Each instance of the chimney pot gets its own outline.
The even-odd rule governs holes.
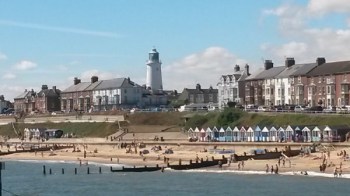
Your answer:
[[[294,58],[286,58],[285,61],[285,65],[286,67],[290,67],[294,65],[295,65],[295,61]]]
[[[266,71],[267,70],[269,70],[267,69],[273,68],[273,64],[272,60],[265,60],[264,66]]]
[[[323,57],[318,57],[316,60],[317,65],[321,65],[325,63],[326,63],[326,59]]]

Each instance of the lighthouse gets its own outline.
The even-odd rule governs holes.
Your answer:
[[[149,58],[147,62],[146,63],[147,67],[147,71],[146,86],[147,88],[153,90],[151,91],[163,90],[162,80],[161,67],[161,62],[159,59],[159,54],[155,48],[153,48],[149,53]]]

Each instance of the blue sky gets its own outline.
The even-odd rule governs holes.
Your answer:
[[[181,91],[184,87],[190,88],[201,82],[203,87],[215,86],[220,76],[232,72],[235,63],[243,66],[248,62],[253,72],[261,67],[263,59],[272,59],[279,67],[287,56],[295,57],[297,62],[312,62],[319,56],[325,56],[328,61],[347,60],[346,43],[350,43],[350,21],[349,17],[350,3],[345,0],[330,1],[324,0],[296,1],[223,0],[219,1],[209,0],[179,0],[175,1],[155,0],[144,1],[138,0],[83,0],[37,1],[1,0],[0,5],[0,59],[1,75],[0,94],[4,94],[6,98],[11,99],[26,89],[39,90],[42,84],[55,85],[62,90],[72,84],[72,78],[76,76],[88,81],[92,75],[97,75],[101,80],[117,77],[129,77],[141,85],[145,83],[146,69],[145,62],[148,57],[148,53],[154,45],[158,50],[163,63],[163,86],[167,89],[176,89]]]

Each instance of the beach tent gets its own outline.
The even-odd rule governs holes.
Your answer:
[[[286,141],[285,138],[285,129],[282,127],[280,127],[277,132],[277,137],[280,142],[285,142]]]
[[[262,141],[267,142],[269,141],[269,128],[267,128],[266,126],[262,129],[261,133],[262,137]]]
[[[249,127],[247,130],[247,141],[250,142],[254,142],[254,132],[253,128]]]
[[[311,126],[306,126],[302,129],[303,141],[304,142],[311,142],[311,131],[314,127],[315,126],[309,127]]]
[[[219,131],[219,136],[218,140],[221,142],[225,141],[225,130],[222,126]]]
[[[311,132],[312,136],[312,141],[315,142],[320,141],[321,139],[321,129],[320,131],[319,127],[315,126],[314,129],[313,128]]]
[[[239,132],[239,135],[240,141],[244,142],[247,141],[247,131],[246,127],[242,126]]]
[[[276,142],[278,139],[277,140],[278,136],[277,132],[278,132],[276,128],[273,126],[269,129],[269,141],[271,141]]]
[[[289,142],[291,142],[294,134],[294,130],[292,126],[289,125],[285,130],[285,140]]]
[[[254,141],[255,141],[257,142],[262,141],[262,135],[261,131],[262,131],[260,127],[258,126],[257,125],[254,129]]]
[[[212,140],[217,141],[218,141],[219,137],[219,131],[214,125],[214,128],[212,130]]]
[[[212,135],[212,131],[210,127],[209,126],[206,130],[206,141],[211,141]]]
[[[238,127],[237,126],[232,130],[233,140],[235,142],[240,141],[240,136]]]
[[[232,142],[233,140],[233,129],[232,131],[231,127],[228,126],[225,131],[225,141]]]
[[[206,139],[206,131],[203,127],[200,131],[200,141],[205,141]]]

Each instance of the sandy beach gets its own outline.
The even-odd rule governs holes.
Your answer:
[[[12,160],[37,160],[72,161],[78,164],[87,164],[90,162],[96,162],[106,164],[116,164],[143,166],[154,166],[158,164],[160,166],[165,166],[164,157],[169,158],[169,164],[178,164],[180,158],[183,164],[188,164],[190,160],[196,160],[196,157],[205,159],[213,157],[218,159],[222,158],[222,155],[213,153],[210,149],[214,148],[214,146],[188,145],[147,145],[143,148],[137,148],[137,153],[133,152],[125,153],[129,149],[122,148],[117,144],[104,145],[94,144],[90,144],[84,145],[78,144],[74,146],[81,152],[74,152],[73,148],[45,152],[29,153],[18,153],[1,156],[1,159]],[[335,169],[342,167],[342,174],[350,174],[350,161],[346,161],[343,157],[336,155],[343,151],[350,152],[350,148],[340,147],[331,149],[329,153],[316,152],[309,155],[292,157],[288,159],[278,161],[278,159],[268,160],[252,160],[244,161],[244,168],[241,162],[225,164],[222,169],[229,170],[256,171],[266,171],[266,164],[268,164],[270,173],[272,165],[279,168],[279,173],[286,172],[292,172],[309,171],[320,172],[320,166],[323,160],[322,156],[327,158],[327,167],[325,173],[333,174]],[[217,149],[232,149],[239,155],[249,151],[253,148],[249,146],[236,146],[232,147],[224,146],[225,147],[217,146]],[[156,151],[151,149],[155,146],[160,146],[163,150]],[[174,154],[164,154],[166,149],[171,149]],[[139,151],[148,150],[148,154],[140,155]],[[84,158],[84,146],[86,150],[86,158]],[[7,147],[3,146],[1,150],[7,150]],[[271,147],[267,150],[274,150],[275,148]],[[9,150],[13,150],[12,146]],[[134,151],[134,148],[130,150]],[[227,157],[230,155],[224,155]]]

